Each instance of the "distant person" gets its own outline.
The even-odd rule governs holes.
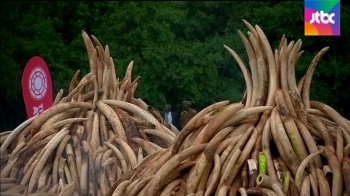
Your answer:
[[[183,104],[183,110],[180,115],[181,125],[181,130],[197,113],[197,111],[193,109],[192,110],[192,105],[190,101],[184,101]]]
[[[177,113],[174,111],[172,111],[172,108],[170,104],[168,104],[166,105],[165,106],[164,119],[167,124],[169,124],[174,125],[178,130],[180,127],[180,125],[178,113]]]

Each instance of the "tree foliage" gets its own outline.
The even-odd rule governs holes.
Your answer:
[[[123,77],[126,67],[133,60],[135,64],[134,77],[142,75],[137,95],[160,109],[168,102],[179,108],[183,99],[190,99],[198,110],[212,103],[223,100],[240,101],[245,89],[245,83],[239,67],[223,46],[224,43],[239,53],[248,64],[244,48],[237,34],[237,30],[247,31],[241,20],[243,18],[262,27],[274,48],[278,46],[278,42],[283,34],[290,40],[302,39],[304,54],[297,64],[297,75],[300,80],[316,53],[327,45],[331,47],[319,65],[314,75],[311,99],[327,103],[349,118],[350,111],[347,105],[350,89],[348,84],[350,68],[346,54],[350,49],[350,45],[346,36],[350,30],[347,25],[350,20],[350,7],[342,3],[341,16],[341,37],[304,37],[303,32],[303,2],[293,1],[253,2],[249,1],[235,2],[226,1],[208,2],[129,2],[107,1],[93,2],[89,1],[51,2],[40,1],[36,2],[10,2],[1,2],[0,34],[2,38],[0,45],[2,66],[0,66],[0,76],[2,80],[0,84],[0,130],[12,129],[26,118],[21,88],[21,77],[25,64],[33,55],[40,55],[47,61],[51,70],[54,83],[55,94],[62,88],[66,90],[75,71],[79,69],[85,74],[89,70],[87,54],[81,35],[81,29],[99,38],[102,44],[108,44],[117,67],[118,76]]]

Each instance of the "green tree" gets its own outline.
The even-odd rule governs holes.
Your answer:
[[[0,66],[0,76],[2,80],[0,84],[0,130],[12,129],[26,119],[26,115],[21,90],[21,77],[24,66],[33,55],[41,55],[48,63],[52,73],[55,94],[62,88],[66,90],[74,73],[79,69],[85,74],[89,71],[87,53],[81,35],[81,30],[98,37],[102,44],[109,46],[116,65],[118,77],[123,77],[127,66],[133,60],[135,64],[134,77],[141,75],[141,81],[136,95],[160,109],[168,102],[179,107],[183,99],[188,99],[194,102],[196,108],[200,109],[214,102],[225,100],[238,101],[242,98],[245,88],[243,76],[237,64],[223,46],[227,45],[233,49],[247,62],[246,53],[236,30],[248,31],[240,19],[244,18],[254,24],[258,24],[265,32],[273,48],[277,47],[283,33],[290,40],[302,39],[305,52],[297,65],[297,75],[299,79],[303,76],[316,53],[327,45],[331,48],[326,54],[316,70],[312,84],[312,99],[324,102],[335,108],[348,118],[350,114],[347,102],[349,95],[349,76],[350,68],[347,64],[347,55],[350,45],[345,35],[349,34],[349,28],[346,24],[350,21],[350,6],[342,2],[341,17],[341,37],[307,37],[303,35],[303,2],[281,1],[255,2],[251,1],[233,2],[228,1],[200,2],[123,2],[110,1],[92,2],[87,1],[67,2],[41,2],[1,2],[0,34],[2,38],[0,45],[2,66]]]

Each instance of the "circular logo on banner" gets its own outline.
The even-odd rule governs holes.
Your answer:
[[[46,95],[47,91],[47,77],[44,70],[38,66],[31,71],[29,79],[29,88],[31,96],[36,100],[40,100]]]

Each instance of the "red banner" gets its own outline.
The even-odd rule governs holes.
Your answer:
[[[27,113],[28,118],[39,115],[41,113],[52,106],[53,102],[53,89],[52,85],[51,74],[47,65],[44,59],[38,56],[34,56],[29,60],[24,69],[22,77],[22,91]]]

